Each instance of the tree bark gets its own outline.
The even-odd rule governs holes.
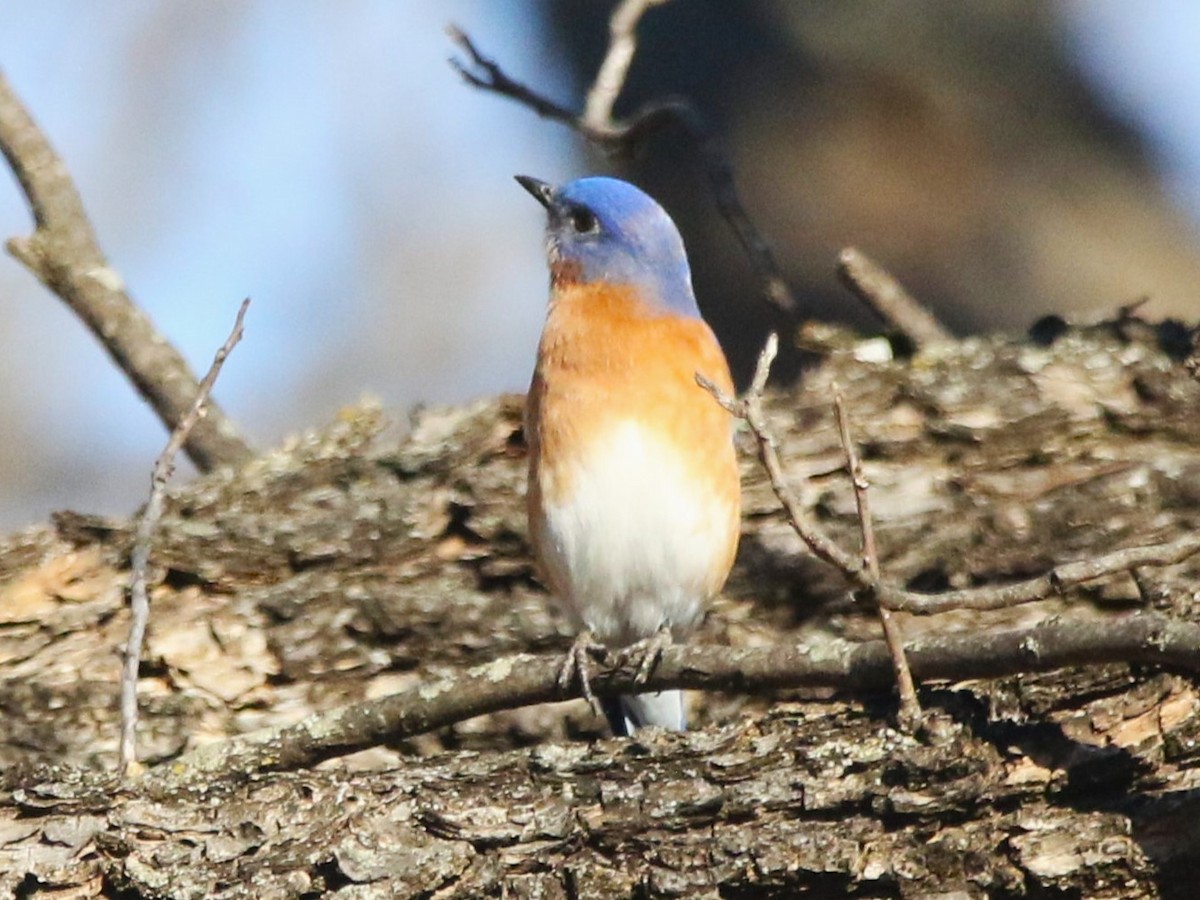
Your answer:
[[[0,895],[147,897],[634,896],[1190,896],[1200,854],[1196,784],[1200,774],[1200,697],[1194,677],[1144,662],[1080,663],[1057,671],[925,682],[919,691],[929,722],[916,737],[897,731],[892,691],[855,687],[694,694],[693,732],[611,740],[581,701],[503,710],[304,769],[250,771],[172,789],[160,778],[116,782],[116,689],[124,636],[131,524],[71,513],[0,542]],[[151,618],[141,684],[143,760],[160,776],[190,748],[415,686],[518,652],[565,649],[569,635],[536,582],[525,544],[520,398],[503,397],[464,408],[426,411],[399,445],[385,436],[379,411],[359,408],[234,472],[217,472],[171,493],[151,557]],[[832,382],[843,392],[869,482],[883,577],[912,590],[936,591],[1015,581],[1114,550],[1194,535],[1200,513],[1200,386],[1140,322],[1070,332],[1049,347],[995,337],[931,346],[909,361],[859,362],[854,343],[811,369],[800,387],[771,394],[767,407],[788,477],[806,508],[842,546],[857,553],[858,524],[832,411]],[[744,457],[744,539],[733,578],[694,643],[744,648],[780,644],[826,652],[838,642],[878,639],[875,611],[856,603],[838,574],[803,551],[752,455]],[[1109,623],[1138,609],[1198,623],[1200,557],[1101,579],[1017,608],[896,617],[910,644],[951,636],[989,646],[997,630],[1046,623]]]

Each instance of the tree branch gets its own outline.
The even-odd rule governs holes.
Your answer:
[[[842,283],[885,322],[907,338],[917,348],[934,343],[954,340],[953,335],[888,272],[856,248],[846,247],[838,256],[837,273]]]
[[[561,655],[532,656],[521,654],[450,675],[389,696],[317,713],[298,723],[205,745],[147,771],[150,787],[166,791],[219,778],[244,778],[256,772],[308,767],[326,759],[434,730],[472,717],[511,708],[572,698],[558,681]],[[962,680],[1043,671],[1075,665],[1140,662],[1191,675],[1200,674],[1200,625],[1174,620],[1155,613],[1143,612],[1101,619],[1049,619],[1031,628],[990,632],[984,641],[977,632],[924,638],[906,649],[914,676],[922,680]],[[666,648],[650,680],[639,684],[637,663],[612,654],[593,668],[591,685],[597,694],[608,697],[635,690],[691,689],[744,692],[781,688],[828,687],[849,690],[881,689],[894,679],[889,651],[883,641],[856,643],[833,641],[820,646],[781,645],[747,648],[676,645]]]
[[[623,87],[637,47],[636,30],[641,18],[650,6],[663,4],[668,0],[623,0],[614,10],[609,21],[610,37],[608,50],[586,99],[582,120],[591,127],[603,129],[612,122],[613,107]]]
[[[774,493],[782,505],[789,522],[814,555],[838,569],[857,587],[870,589],[872,585],[861,560],[841,548],[826,536],[809,517],[806,511],[787,484],[773,435],[767,425],[762,400],[770,369],[778,351],[778,335],[771,332],[759,356],[751,385],[740,400],[728,397],[712,382],[697,372],[696,382],[711,394],[720,405],[736,417],[745,421],[755,439],[759,458],[767,474]]]
[[[1061,564],[1041,576],[1011,584],[950,591],[934,594],[916,593],[885,585],[880,588],[881,599],[892,609],[922,615],[929,615],[960,609],[981,611],[1001,609],[1045,599],[1060,594],[1067,589],[1099,578],[1124,572],[1138,567],[1170,565],[1182,562],[1200,552],[1200,533],[1165,543],[1131,547],[1092,558]]]
[[[612,119],[612,109],[624,83],[636,46],[635,27],[648,7],[661,4],[666,0],[623,0],[610,19],[610,44],[589,94],[582,116],[509,77],[497,63],[483,54],[465,32],[452,25],[447,30],[449,36],[467,54],[467,61],[451,58],[451,66],[472,86],[513,99],[545,118],[561,123],[612,153],[627,154],[647,138],[669,124],[680,128],[696,147],[718,209],[735,234],[762,279],[764,294],[771,303],[788,313],[796,311],[796,302],[770,247],[743,207],[736,189],[732,166],[712,130],[692,105],[680,99],[660,99],[644,105],[626,120]]]
[[[13,91],[5,77],[0,72],[0,149],[24,192],[35,221],[36,231],[28,238],[9,238],[7,250],[74,311],[85,323],[168,429],[175,429],[199,393],[198,382],[180,353],[158,332],[143,312],[132,302],[118,273],[112,269],[101,251],[75,186],[64,164]],[[205,420],[194,429],[184,448],[201,472],[246,461],[253,454],[224,413],[213,403]]]

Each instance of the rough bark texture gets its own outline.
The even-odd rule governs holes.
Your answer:
[[[1200,875],[1200,692],[1192,680],[1142,667],[1116,665],[923,687],[932,727],[919,739],[896,732],[892,696],[786,692],[774,696],[696,695],[693,733],[597,741],[602,726],[580,702],[501,712],[301,772],[256,774],[172,794],[114,782],[118,653],[125,631],[130,523],[69,514],[0,542],[0,896],[108,897],[675,896],[1188,896]],[[387,438],[379,412],[361,408],[234,473],[217,473],[173,493],[154,549],[153,608],[143,675],[143,757],[154,765],[198,743],[277,724],[520,650],[566,647],[566,633],[537,585],[525,547],[519,398],[423,413],[406,439]],[[859,532],[830,407],[830,381],[840,384],[865,461],[885,576],[926,591],[1017,579],[1070,559],[1186,534],[1200,523],[1200,387],[1138,322],[1065,335],[1049,347],[995,338],[935,346],[909,361],[873,365],[839,352],[769,404],[793,485],[841,543],[854,547]],[[696,640],[736,646],[878,636],[875,616],[853,604],[837,575],[801,551],[754,459],[744,459],[744,541],[733,579]],[[1200,621],[1200,558],[1120,577],[1016,610],[901,618],[907,634],[970,631],[1047,618],[1113,616],[1144,606]]]

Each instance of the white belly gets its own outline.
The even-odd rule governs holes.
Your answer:
[[[728,547],[731,516],[727,504],[689,476],[677,449],[634,421],[620,422],[569,469],[555,473],[563,494],[552,501],[542,472],[545,503],[540,555],[568,613],[579,627],[589,628],[601,642],[621,646],[651,635],[665,624],[681,639],[696,626],[712,588],[713,574]]]

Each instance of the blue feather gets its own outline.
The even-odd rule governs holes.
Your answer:
[[[551,259],[579,266],[579,279],[585,283],[601,282],[634,285],[649,304],[669,313],[700,318],[693,291],[690,270],[681,236],[670,217],[657,202],[628,182],[604,177],[589,177],[572,181],[552,194],[549,205],[548,235]]]

